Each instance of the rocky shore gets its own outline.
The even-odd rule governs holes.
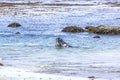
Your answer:
[[[43,13],[46,14],[51,14],[55,15],[56,13],[53,12],[58,12],[60,11],[61,13],[66,12],[66,10],[70,12],[72,11],[68,8],[66,8],[66,7],[70,7],[74,6],[79,7],[88,6],[96,10],[98,9],[94,8],[95,7],[102,5],[104,5],[106,7],[120,7],[120,3],[103,2],[98,2],[100,1],[96,2],[86,3],[71,3],[73,4],[69,3],[59,2],[59,1],[54,3],[40,2],[29,2],[31,1],[25,2],[20,1],[22,2],[17,1],[19,2],[0,2],[0,15],[13,15],[11,16],[19,15],[19,16],[23,15],[21,16],[26,15],[35,15],[39,16],[43,14]],[[65,8],[66,9],[62,11],[61,7],[65,7]],[[47,7],[49,8],[46,8]]]
[[[20,23],[14,22],[12,23],[11,23],[7,26],[10,27],[14,27],[12,28],[20,27],[22,25]]]

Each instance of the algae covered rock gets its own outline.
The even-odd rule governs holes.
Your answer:
[[[84,29],[86,29],[86,32],[90,32],[100,34],[120,34],[120,27],[114,26],[107,26],[101,25],[96,27],[92,26],[88,26]]]
[[[15,23],[11,23],[7,26],[10,27],[14,27],[12,28],[20,27],[22,25],[20,23],[14,22]]]
[[[97,31],[97,28],[93,26],[87,26],[85,28],[87,33],[88,32],[93,32]]]
[[[80,28],[82,27],[72,26],[68,26],[64,28],[63,28],[62,32],[84,32],[84,29]]]

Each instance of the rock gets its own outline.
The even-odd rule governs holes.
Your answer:
[[[112,26],[107,26],[101,25],[97,27],[99,31],[96,33],[107,34],[120,34],[120,27]]]
[[[0,62],[0,66],[3,66],[2,62],[1,64]]]
[[[100,38],[100,36],[95,36],[92,38]]]
[[[12,28],[20,27],[22,25],[20,24],[15,22],[10,24],[9,23],[8,27],[14,27]]]
[[[84,31],[89,32],[93,32],[97,30],[97,28],[93,26],[86,26],[85,28],[86,30]]]
[[[20,34],[20,32],[16,32],[15,34]]]
[[[93,76],[89,76],[89,78],[88,76],[89,80],[94,80],[96,78]]]
[[[65,27],[62,31],[63,32],[84,32],[84,29],[81,28],[76,26],[67,26],[69,27]]]
[[[92,26],[88,26],[84,29],[86,29],[86,32],[90,32],[100,34],[120,34],[120,27],[112,26],[107,26],[101,25],[96,27]]]

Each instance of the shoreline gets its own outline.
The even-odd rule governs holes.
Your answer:
[[[88,78],[78,77],[64,76],[59,75],[47,74],[37,73],[26,71],[25,70],[12,67],[8,67],[2,66],[4,67],[0,67],[0,74],[1,72],[0,76],[0,80],[91,80]],[[95,80],[107,80],[109,79],[95,78]]]
[[[119,80],[118,77],[120,77],[119,72],[119,68],[116,69],[116,66],[119,67],[118,62],[119,64],[119,55],[117,58],[115,52],[117,52],[118,54],[119,48],[119,37],[113,38],[115,39],[107,37],[108,39],[104,38],[104,36],[99,40],[94,40],[90,37],[94,35],[87,36],[90,34],[82,35],[73,35],[69,37],[65,36],[69,36],[69,34],[62,34],[58,31],[63,27],[60,26],[73,25],[78,25],[82,26],[91,25],[95,25],[95,26],[102,23],[102,24],[107,25],[118,25],[119,27],[120,18],[119,14],[120,10],[120,3],[109,3],[110,1],[107,3],[102,2],[100,3],[101,4],[89,2],[91,3],[71,3],[47,2],[24,2],[0,2],[1,27],[1,34],[5,34],[5,37],[1,35],[1,44],[3,49],[1,49],[1,55],[6,58],[6,62],[7,64],[7,59],[10,64],[14,63],[14,60],[17,58],[16,62],[20,68],[18,68],[14,66],[13,67],[5,65],[6,66],[0,66],[0,80]],[[41,66],[42,65],[36,62],[38,61],[41,63],[43,61],[47,62],[47,60],[53,62],[57,60],[59,61],[54,65],[60,63],[59,60],[66,60],[65,64],[66,63],[68,63],[67,60],[70,60],[74,62],[79,61],[78,63],[82,61],[84,62],[84,59],[86,59],[85,62],[87,62],[91,61],[92,65],[90,65],[90,75],[85,76],[79,75],[79,77],[75,77],[71,75],[69,76],[65,76],[64,74],[60,75],[40,73],[38,73],[23,69],[21,69],[21,66],[17,61],[25,61],[21,59],[26,59],[25,65],[27,63],[31,64],[32,63],[36,63],[40,65]],[[73,53],[78,53],[76,56],[71,53],[67,58],[61,57],[61,55],[64,56],[64,54],[52,56],[51,55],[49,56],[49,54],[54,53],[54,52],[47,53],[48,49],[54,50],[53,47],[52,43],[53,38],[49,38],[50,42],[46,45],[47,44],[40,44],[48,41],[44,41],[49,35],[53,37],[59,36],[63,37],[66,37],[66,40],[68,39],[68,42],[75,42],[73,44],[75,47],[77,43],[81,49],[82,50],[75,49],[74,48]],[[91,74],[92,69],[97,66],[98,71],[99,70],[103,70],[98,66],[102,66],[104,69],[104,65],[107,66],[108,70],[113,64],[113,68],[117,71],[112,70],[114,71],[112,73],[118,72],[110,79],[111,74],[108,78],[100,76],[102,77],[97,77],[94,74],[92,75]],[[15,21],[20,22],[23,26],[23,28],[13,30],[15,29],[9,29],[5,27],[8,23],[12,22]],[[104,50],[114,50],[114,54],[107,54],[109,55],[99,54],[101,55],[96,54],[90,55],[92,54],[85,55],[90,52],[89,51],[93,50],[94,51],[90,53],[94,53],[98,48],[98,53],[103,50],[105,52]],[[16,31],[22,33],[22,36],[18,36],[16,40],[16,36],[10,37],[13,33],[16,33]],[[95,76],[95,79],[89,79],[90,76],[94,76]],[[70,50],[66,51],[62,53],[67,53],[72,51]],[[80,63],[80,66],[78,65],[79,68],[81,65],[89,65]],[[80,55],[82,53],[79,52],[85,51],[83,55]],[[84,45],[84,41],[88,42],[90,43],[85,44]],[[35,35],[35,36],[31,37],[29,34]],[[47,48],[45,48],[45,53],[43,48],[45,47],[47,46]],[[37,35],[44,35],[41,37],[42,36],[36,36],[37,32]],[[40,57],[37,57],[38,60],[36,60],[36,55]],[[6,34],[10,34],[10,35],[10,36],[6,36]],[[42,55],[37,55],[42,52]],[[81,58],[78,58],[78,55],[79,54]],[[27,49],[29,45],[31,48]],[[30,56],[35,55],[34,58]],[[29,63],[29,61],[33,61],[34,62]],[[54,28],[56,28],[56,31],[54,31]],[[26,54],[22,54],[20,53],[28,53]],[[25,56],[28,54],[30,54],[29,56]],[[56,66],[60,67],[60,64]],[[63,66],[60,68],[64,68],[64,64]],[[69,68],[69,65],[67,65],[67,68]],[[31,45],[36,45],[34,46],[31,47]],[[103,71],[101,74],[104,75]],[[28,33],[27,38],[26,37],[26,33],[27,35]],[[72,38],[74,36],[77,38]],[[50,57],[45,57],[47,55]],[[48,47],[52,47],[53,48],[48,48]],[[76,42],[76,40],[80,41]],[[93,58],[95,55],[95,59]],[[0,58],[1,62],[2,58]],[[109,60],[108,62],[105,60]],[[80,21],[80,23],[77,22]],[[105,73],[108,74],[108,72]],[[70,21],[73,20],[72,22]],[[85,38],[87,39],[82,39]],[[98,45],[93,45],[96,44]],[[37,48],[35,47],[38,46]],[[31,50],[33,51],[28,51]],[[109,64],[104,64],[107,63]],[[74,68],[74,63],[73,66]],[[28,67],[30,66],[29,64]]]
[[[87,9],[84,7],[90,7],[90,9],[88,9],[88,15],[90,10],[91,11],[96,10],[96,11],[102,8],[104,11],[104,9],[113,8],[120,8],[120,3],[104,2],[102,3],[98,2],[100,3],[95,2],[85,3],[72,3],[56,2],[52,2],[54,3],[50,2],[51,3],[44,2],[21,2],[17,1],[19,2],[0,2],[0,15],[6,16],[4,15],[15,16],[28,16],[33,15],[33,16],[37,15],[35,16],[40,16],[44,14],[45,15],[52,15],[56,16],[54,15],[65,14],[69,14],[69,12],[76,13],[76,10],[80,15],[81,11],[83,11]],[[80,10],[80,11],[79,11],[75,9],[74,8],[75,7]],[[84,10],[81,9],[82,7],[85,8]],[[73,10],[72,9],[71,7],[73,7]]]

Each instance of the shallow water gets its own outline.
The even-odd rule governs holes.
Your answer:
[[[85,26],[90,25],[98,26],[99,25],[111,25],[120,26],[120,8],[118,7],[112,7],[105,5],[97,5],[95,6],[89,6],[90,7],[88,10],[88,6],[66,6],[62,6],[55,8],[57,6],[47,6],[35,8],[37,10],[42,10],[41,15],[33,15],[25,16],[19,15],[15,16],[7,15],[0,16],[0,58],[3,58],[2,63],[4,63],[6,67],[7,66],[12,66],[20,68],[27,69],[34,72],[41,73],[55,74],[71,76],[82,76],[87,77],[92,75],[97,77],[113,79],[120,78],[120,53],[119,55],[120,48],[119,43],[120,45],[120,35],[100,35],[101,37],[100,39],[96,39],[92,38],[94,36],[98,34],[88,33],[64,33],[60,31],[66,26],[71,25],[76,25],[84,28]],[[74,47],[75,48],[60,48],[62,49],[55,48],[55,38],[58,38],[56,37],[60,37],[68,43]],[[22,24],[22,27],[16,28],[11,28],[7,27],[7,25],[12,22],[18,22]],[[15,34],[16,32],[20,32],[22,34]],[[44,11],[48,9],[48,12]],[[34,11],[34,7],[32,10]]]

